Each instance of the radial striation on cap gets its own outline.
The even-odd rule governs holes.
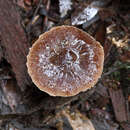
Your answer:
[[[35,42],[30,50],[28,55],[27,58],[27,64],[28,72],[34,83],[39,89],[47,93],[52,96],[61,96],[65,97],[69,96],[73,96],[79,93],[80,92],[85,91],[89,89],[95,85],[100,77],[103,69],[104,56],[104,52],[102,47],[99,42],[98,42],[92,37],[87,33],[75,27],[71,26],[59,26],[53,28],[49,31],[41,35],[40,35],[39,39]]]

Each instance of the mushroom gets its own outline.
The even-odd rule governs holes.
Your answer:
[[[40,35],[39,39],[35,42],[30,50],[28,55],[27,58],[27,64],[28,72],[31,78],[34,83],[40,90],[45,92],[52,96],[61,96],[65,97],[69,96],[73,96],[83,91],[85,91],[93,87],[97,82],[101,75],[103,69],[104,55],[103,47],[91,36],[87,33],[75,27],[71,26],[60,26],[56,27],[53,27],[50,31],[43,33],[45,34]]]

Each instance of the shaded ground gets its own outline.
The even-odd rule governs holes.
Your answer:
[[[5,130],[47,130],[70,130],[74,127],[69,121],[69,117],[67,114],[63,114],[66,109],[69,109],[70,113],[77,113],[79,112],[84,116],[89,118],[96,130],[130,130],[130,4],[129,0],[113,0],[115,1],[108,0],[104,1],[100,0],[96,1],[88,0],[84,1],[80,0],[71,0],[71,3],[68,3],[67,7],[62,5],[67,4],[62,0],[60,2],[60,7],[58,0],[53,1],[51,0],[18,0],[8,1],[0,0],[0,129]],[[54,26],[58,26],[59,25],[73,25],[87,32],[96,38],[104,46],[105,57],[104,70],[101,78],[94,88],[86,92],[73,97],[66,98],[56,97],[51,97],[37,89],[28,76],[26,68],[26,56],[31,46],[40,34],[48,30]],[[85,9],[90,11],[86,16]],[[95,11],[93,15],[91,8]]]

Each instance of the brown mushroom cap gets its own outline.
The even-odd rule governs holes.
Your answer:
[[[73,96],[77,94],[82,91],[87,91],[85,90],[89,89],[94,86],[100,77],[103,69],[104,56],[104,52],[102,47],[99,42],[98,42],[88,34],[85,32],[75,27],[71,26],[58,26],[60,27],[55,27],[53,28],[49,31],[41,35],[40,36],[38,40],[34,43],[27,57],[27,64],[28,72],[32,79],[32,80],[37,87],[41,90],[53,96],[62,96],[64,97],[69,96]]]

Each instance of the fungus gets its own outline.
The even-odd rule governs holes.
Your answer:
[[[27,64],[28,72],[32,79],[34,83],[40,90],[45,92],[52,96],[61,96],[65,97],[69,96],[73,96],[83,91],[85,91],[89,89],[94,86],[100,77],[103,69],[104,56],[104,52],[102,47],[99,42],[98,42],[92,37],[87,33],[75,27],[71,26],[60,26],[58,27],[53,27],[50,31],[43,33],[45,34],[40,35],[39,39],[34,43],[27,57]]]

